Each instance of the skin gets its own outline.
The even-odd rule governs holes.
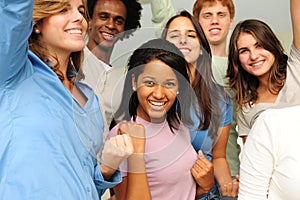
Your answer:
[[[146,64],[142,74],[141,73],[137,79],[137,83],[134,76],[132,80],[133,87],[136,87],[139,104],[137,110],[137,115],[147,121],[155,123],[159,123],[164,121],[166,116],[167,111],[169,110],[174,103],[176,98],[176,94],[178,90],[178,83],[176,75],[170,67],[161,61],[157,60],[153,60]]]
[[[231,123],[227,125],[219,128],[218,139],[217,139],[212,151],[213,159],[211,164],[206,158],[199,156],[199,158],[191,170],[193,175],[197,182],[202,187],[198,187],[197,191],[197,195],[205,194],[210,191],[214,184],[214,175],[221,188],[222,195],[230,197],[236,197],[238,192],[238,175],[236,180],[232,180],[230,173],[229,167],[226,158],[226,148],[230,130]],[[192,23],[188,18],[184,17],[179,17],[170,22],[169,29],[166,39],[175,44],[179,49],[183,47],[182,36],[188,36],[188,33],[195,33],[195,29]],[[198,38],[193,36],[190,40],[183,40],[186,41],[184,44],[190,48],[190,55],[184,55],[186,60],[195,66],[191,70],[190,78],[192,83],[196,68],[196,61],[200,54],[200,42]],[[173,32],[177,33],[180,36],[172,37]]]
[[[197,36],[196,31],[192,23],[188,18],[184,17],[179,17],[175,19],[170,23],[166,39],[171,42],[175,44],[183,54],[187,62],[192,63],[195,67],[197,59],[199,56],[201,52],[200,48],[200,42],[198,37]]]
[[[154,123],[159,123],[166,119],[166,113],[174,103],[179,86],[176,75],[170,67],[164,63],[158,60],[153,60],[146,64],[142,73],[137,77],[132,76],[132,86],[136,89],[138,97],[139,103],[137,110],[137,115],[147,121]],[[151,195],[149,190],[149,186],[145,187],[148,183],[145,170],[140,173],[128,173],[128,176],[123,178],[122,182],[115,187],[116,198],[121,200],[126,199],[151,199]],[[135,152],[140,154],[134,154],[128,158],[128,162],[129,172],[131,167],[135,169],[138,165],[138,171],[145,169],[145,164],[142,156],[143,156],[145,149],[145,134],[140,134],[141,130],[136,132],[141,136],[133,136],[132,138]],[[132,195],[136,195],[140,192],[141,198],[133,198]]]
[[[48,58],[54,63],[58,62],[54,58],[55,56],[60,64],[60,70],[64,75],[66,77],[67,67],[68,61],[69,63],[69,58],[72,52],[80,51],[85,47],[84,38],[87,28],[87,22],[84,17],[83,14],[85,10],[84,6],[81,0],[71,0],[69,7],[62,11],[61,13],[55,14],[43,19],[41,23],[37,27],[41,33],[40,39],[45,45],[51,54]],[[83,107],[85,105],[86,101],[85,97],[80,93],[76,87],[73,87],[73,83],[72,83],[66,78],[65,77],[64,84],[80,103]]]
[[[213,55],[216,56],[226,57],[227,56],[226,49],[227,38],[229,31],[233,26],[234,22],[234,20],[230,15],[228,7],[223,6],[221,2],[218,1],[212,4],[206,3],[205,2],[199,14],[199,22],[201,25],[210,45],[212,52]]]
[[[50,53],[49,58],[54,64],[58,59],[60,70],[66,78],[67,67],[71,53],[80,51],[85,47],[84,37],[86,33],[88,24],[83,15],[85,8],[81,0],[70,0],[68,7],[61,12],[57,14],[51,15],[48,17],[43,19],[40,24],[37,25],[37,27],[40,31],[41,35],[40,36],[41,40]],[[78,101],[82,106],[85,106],[87,100],[84,96],[72,82],[65,78],[63,83],[66,87]],[[112,138],[114,146],[120,149],[125,151],[128,147],[132,146],[131,141],[128,141],[127,137],[123,136]],[[100,168],[103,176],[105,180],[109,180],[116,170],[104,165],[101,165]]]
[[[94,12],[92,17],[89,23],[90,27],[89,32],[89,38],[87,46],[98,58],[108,64],[109,64],[110,57],[114,46],[117,41],[122,38],[127,14],[127,10],[125,6],[122,1],[118,0],[98,0],[94,8]]]
[[[273,54],[269,51],[263,48],[252,35],[248,33],[242,32],[238,38],[237,42],[237,46],[239,55],[239,59],[242,66],[244,70],[253,75],[257,77],[258,77],[259,80],[263,82],[263,80],[267,78],[270,72],[270,70],[275,60],[275,58]]]

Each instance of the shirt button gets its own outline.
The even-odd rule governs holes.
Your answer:
[[[87,192],[89,193],[91,190],[89,186],[87,186],[86,189]]]

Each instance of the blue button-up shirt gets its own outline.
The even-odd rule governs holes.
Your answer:
[[[92,90],[84,84],[76,83],[76,85],[88,99],[85,106],[81,106],[74,97],[64,86],[55,73],[36,56],[28,50],[28,38],[32,29],[32,18],[33,0],[0,0],[0,23],[1,31],[0,38],[0,196],[0,200],[28,199],[32,200],[49,199],[61,199],[65,200],[74,199],[92,199],[99,200],[99,196],[108,188],[116,185],[122,180],[119,171],[113,176],[110,183],[104,180],[100,171],[100,167],[96,159],[96,155],[102,144],[103,122],[97,99]]]

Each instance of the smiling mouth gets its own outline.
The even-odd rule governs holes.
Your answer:
[[[167,103],[165,102],[158,102],[149,100],[149,103],[154,106],[163,106]]]
[[[222,29],[215,28],[214,29],[210,29],[209,32],[213,34],[216,34],[220,32],[221,30]]]
[[[102,31],[102,35],[105,40],[109,40],[109,41],[114,39],[114,35],[112,34],[107,33],[103,32]]]
[[[67,33],[72,34],[77,34],[82,35],[82,30],[78,29],[70,29],[66,31]]]
[[[257,62],[253,64],[250,65],[254,67],[261,65],[262,64],[263,64],[264,61],[260,61],[258,62]]]
[[[191,51],[189,49],[183,48],[185,49],[181,48],[179,49],[184,55],[189,53]]]

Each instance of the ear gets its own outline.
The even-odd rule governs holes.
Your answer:
[[[234,25],[234,18],[230,19],[230,29],[232,29]]]
[[[132,88],[135,92],[136,91],[137,87],[135,75],[133,73],[132,76]]]
[[[88,32],[92,31],[91,30],[92,24],[92,19],[89,19],[88,24]]]

